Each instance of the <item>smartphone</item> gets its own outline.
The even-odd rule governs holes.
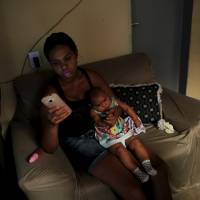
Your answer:
[[[69,114],[70,115],[72,111],[70,107],[62,100],[60,96],[59,97],[56,93],[52,93],[51,95],[46,96],[41,99],[41,101],[46,107],[51,108],[57,106],[62,106],[66,108]]]

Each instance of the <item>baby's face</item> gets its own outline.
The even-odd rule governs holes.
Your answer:
[[[93,99],[93,105],[96,110],[100,112],[105,112],[109,109],[111,104],[111,100],[108,96],[104,95],[100,95],[94,98],[96,99]]]

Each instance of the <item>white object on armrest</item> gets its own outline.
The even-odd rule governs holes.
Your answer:
[[[158,122],[158,127],[160,130],[164,130],[165,132],[169,134],[174,133],[174,130],[173,125],[168,122],[167,123],[164,119],[160,119]]]

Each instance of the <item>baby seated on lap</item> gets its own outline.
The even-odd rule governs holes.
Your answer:
[[[95,87],[90,90],[89,95],[90,100],[91,104],[91,116],[95,123],[95,134],[97,139],[102,146],[108,149],[119,158],[126,168],[127,168],[143,183],[149,181],[149,175],[154,176],[157,174],[157,170],[153,168],[150,160],[149,155],[147,150],[140,140],[138,139],[136,135],[142,132],[145,132],[145,129],[141,121],[135,112],[130,106],[114,97],[109,97],[101,88]],[[128,114],[128,117],[124,119],[120,116],[118,118],[115,124],[113,125],[109,123],[109,119],[114,115],[118,115],[120,109]],[[142,165],[142,168],[139,167]]]

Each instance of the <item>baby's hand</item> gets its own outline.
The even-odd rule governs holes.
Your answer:
[[[108,124],[109,128],[110,127],[114,126],[116,122],[118,117],[116,117],[116,116],[112,114],[108,114],[106,118],[105,120],[104,118],[105,123]]]
[[[114,126],[117,120],[120,115],[120,114],[121,111],[119,107],[115,107],[109,111],[105,120],[105,121],[110,127]]]
[[[135,128],[136,135],[140,134],[141,133],[145,133],[146,131],[146,130],[142,123],[141,123],[139,127]]]
[[[107,112],[107,116],[111,115],[110,116],[116,115],[115,114],[116,111],[114,110],[117,108],[114,108],[112,109]]]

